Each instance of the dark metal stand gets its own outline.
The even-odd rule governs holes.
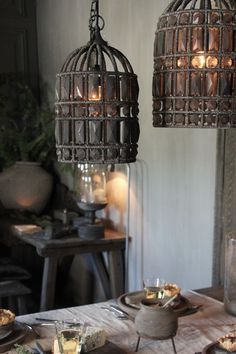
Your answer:
[[[140,343],[141,337],[142,336],[138,335],[138,338],[135,350],[135,352],[138,352],[139,345]],[[177,353],[175,344],[174,339],[173,337],[169,338],[171,339],[173,348],[173,352],[176,354]]]
[[[75,222],[76,227],[77,225],[79,237],[86,239],[99,239],[104,237],[104,234],[105,230],[104,226],[100,220],[96,219],[96,214],[95,214],[97,210],[101,210],[106,207],[107,203],[91,203],[77,202],[77,204],[84,214],[84,218],[78,218]]]

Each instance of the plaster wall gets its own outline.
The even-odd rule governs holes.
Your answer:
[[[216,164],[216,130],[166,129],[152,128],[152,93],[153,49],[154,35],[158,18],[167,5],[166,0],[100,0],[100,11],[106,22],[103,36],[110,44],[123,52],[129,59],[139,79],[140,93],[140,135],[138,161],[131,166],[131,189],[130,232],[132,239],[129,255],[129,290],[139,289],[144,276],[159,275],[169,282],[176,282],[183,288],[198,288],[211,285],[213,244],[215,176]],[[88,22],[91,2],[87,0],[38,0],[37,9],[39,55],[40,73],[42,80],[47,82],[53,102],[55,77],[68,54],[89,40]]]

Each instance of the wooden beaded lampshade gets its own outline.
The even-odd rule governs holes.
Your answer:
[[[153,127],[188,127],[211,128],[225,128],[236,127],[236,74],[235,70],[236,62],[236,0],[174,0],[160,17],[155,35],[154,52],[153,97]]]
[[[98,12],[98,0],[93,0],[91,9],[90,26],[90,40],[88,44],[76,50],[69,55],[57,77],[56,90],[56,126],[55,130],[57,153],[59,162],[100,163],[130,163],[136,160],[139,135],[138,111],[138,97],[139,89],[137,79],[127,58],[118,50],[108,45],[102,38],[100,32],[104,26],[104,21]]]

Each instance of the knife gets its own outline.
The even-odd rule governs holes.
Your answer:
[[[48,319],[44,318],[35,318],[35,320],[47,323],[47,322],[49,323],[53,323],[62,322],[69,325],[81,325],[81,322],[77,322],[64,320],[51,319],[47,318]]]
[[[130,315],[119,307],[120,306],[110,304],[109,307],[111,308],[116,312],[121,315],[125,315],[129,317],[130,317]]]

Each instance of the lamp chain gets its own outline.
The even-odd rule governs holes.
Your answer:
[[[90,37],[90,39],[93,39],[95,32],[100,32],[104,27],[105,26],[105,22],[103,18],[99,15],[99,0],[92,0],[91,7],[89,23]],[[101,20],[101,24],[99,24],[99,20]]]

